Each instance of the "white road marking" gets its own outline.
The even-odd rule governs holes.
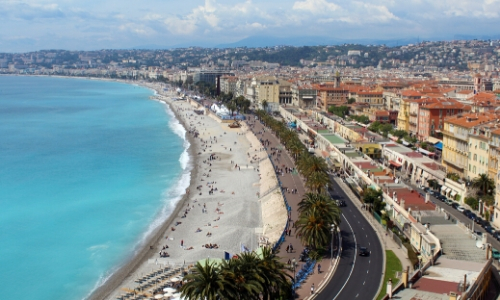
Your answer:
[[[357,244],[356,237],[352,228],[352,227],[344,215],[342,215],[345,220],[350,228],[350,229],[353,234],[355,250],[355,254],[352,266],[348,277],[344,284],[337,294],[332,300],[335,300],[340,294],[343,290],[350,279],[351,276],[356,262],[357,254]],[[358,297],[359,293],[358,295],[355,297]]]

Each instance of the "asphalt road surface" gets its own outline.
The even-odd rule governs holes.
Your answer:
[[[316,298],[322,300],[347,299],[362,299],[360,300],[374,299],[377,295],[381,277],[384,271],[382,246],[375,232],[369,223],[354,205],[360,205],[357,203],[353,203],[350,199],[335,181],[331,179],[331,184],[334,189],[330,193],[334,198],[345,201],[346,206],[341,208],[343,213],[340,227],[342,240],[342,252],[339,264],[331,280]],[[370,256],[359,256],[359,247],[366,247],[370,252]]]

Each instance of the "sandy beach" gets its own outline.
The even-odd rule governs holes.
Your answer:
[[[197,103],[185,101],[172,101],[173,94],[163,93],[160,85],[144,84],[148,87],[156,90],[158,94],[156,98],[170,106],[187,131],[186,135],[191,145],[189,151],[193,167],[190,187],[171,215],[150,237],[146,244],[116,272],[106,282],[91,295],[89,299],[115,299],[128,291],[144,287],[146,281],[154,277],[155,285],[143,290],[146,294],[159,287],[169,283],[172,277],[178,276],[183,269],[187,269],[199,260],[209,258],[224,258],[224,253],[237,254],[246,248],[252,250],[263,244],[273,245],[281,234],[287,221],[287,213],[272,165],[257,138],[243,123],[241,128],[229,128],[227,123],[221,123],[219,119],[212,115],[199,115],[193,112]],[[161,271],[167,267],[171,268],[168,273]]]

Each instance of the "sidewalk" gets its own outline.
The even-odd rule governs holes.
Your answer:
[[[299,175],[285,172],[283,176],[277,175],[282,184],[284,194],[292,210],[289,212],[291,235],[285,237],[285,240],[279,248],[279,255],[282,259],[283,263],[287,264],[288,260],[297,262],[296,273],[301,269],[304,263],[299,261],[299,254],[303,251],[304,247],[295,234],[295,228],[292,228],[292,223],[298,219],[298,204],[306,192],[303,181]],[[292,168],[295,167],[294,162],[279,141],[269,129],[265,128],[265,132],[259,134],[265,127],[259,121],[255,121],[255,126],[251,129],[258,139],[271,142],[267,148],[267,152],[274,164],[280,168],[288,167]],[[323,284],[327,283],[337,265],[336,255],[332,261],[329,255],[318,263],[321,264],[321,273],[318,275],[317,264],[314,268],[314,273],[308,276],[296,291],[297,299],[307,299],[311,294],[311,286],[314,282],[315,289],[315,293]],[[273,155],[271,149],[279,146],[282,149],[281,156]],[[293,194],[289,192],[286,192],[286,188],[290,189],[297,189],[297,193]],[[293,252],[286,253],[286,248],[291,245],[293,246]],[[290,271],[290,275],[294,276],[294,272]]]

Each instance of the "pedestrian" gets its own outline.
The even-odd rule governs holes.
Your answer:
[[[185,241],[181,240],[181,247],[183,247],[184,242]]]
[[[286,248],[286,252],[289,253],[290,246],[287,246]]]
[[[317,269],[318,267],[318,274],[322,273],[321,272],[321,266],[319,263]]]
[[[312,283],[311,288],[311,295],[314,294],[314,283]]]

